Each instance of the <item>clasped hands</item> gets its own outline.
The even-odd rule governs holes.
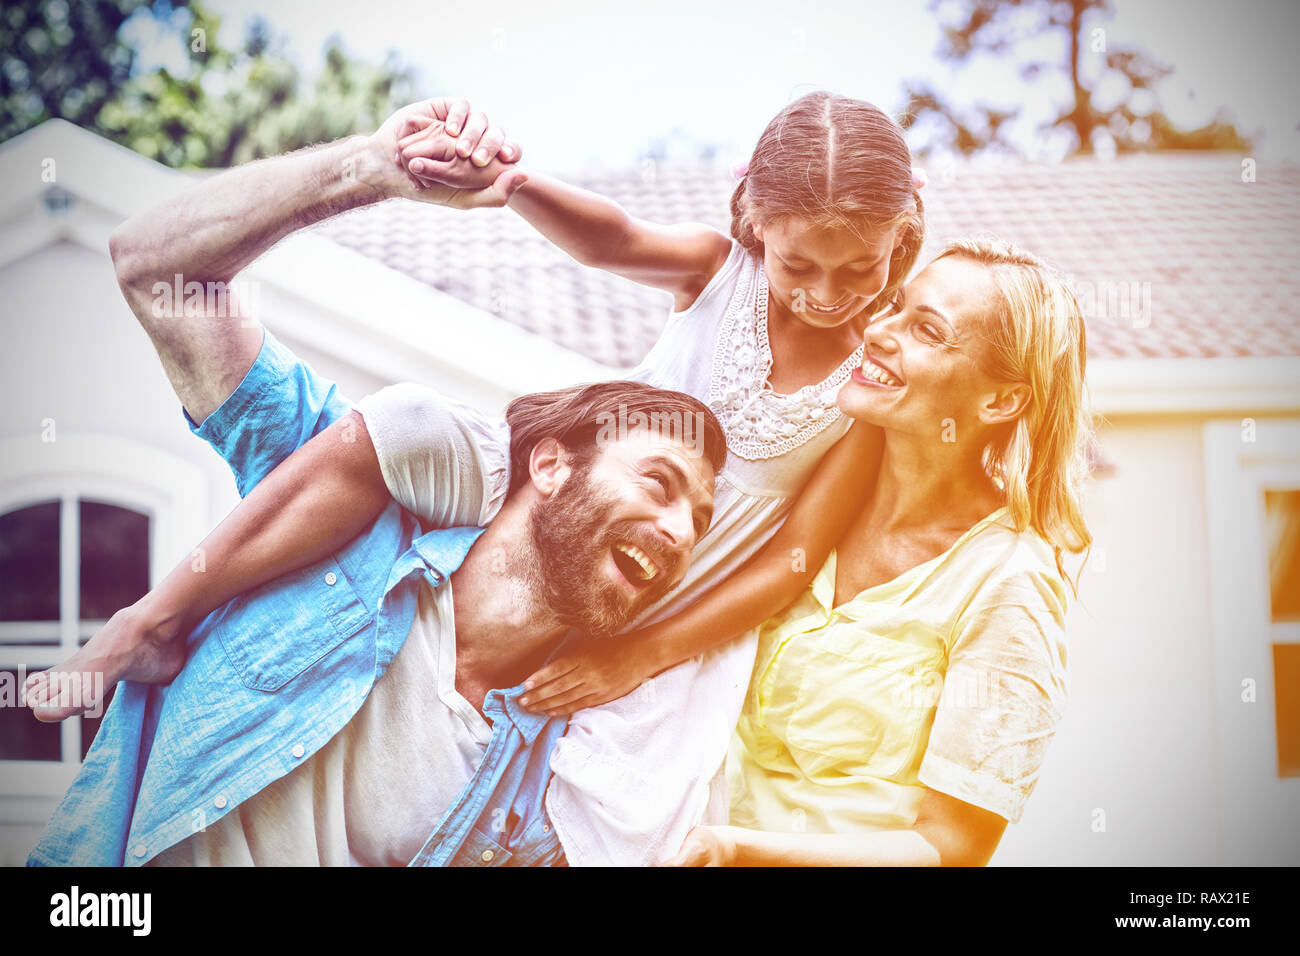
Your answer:
[[[386,196],[407,198],[465,209],[502,206],[527,179],[527,174],[516,166],[523,153],[518,143],[507,139],[504,129],[490,124],[484,113],[472,110],[468,101],[462,98],[438,98],[409,105],[392,114],[370,138],[371,150],[388,166],[382,178]]]

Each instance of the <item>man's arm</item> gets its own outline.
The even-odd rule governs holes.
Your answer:
[[[350,209],[391,198],[406,198],[440,204],[456,201],[462,206],[473,192],[483,192],[472,203],[496,201],[492,190],[517,188],[519,178],[501,176],[509,168],[497,158],[484,168],[463,161],[460,187],[422,188],[394,163],[398,131],[412,115],[464,121],[469,107],[463,100],[431,100],[400,109],[373,135],[350,137],[331,144],[255,162],[221,173],[163,204],[122,224],[110,238],[110,253],[125,298],[153,342],[176,393],[192,419],[202,423],[236,387],[257,357],[263,333],[229,285],[239,272],[288,234]],[[220,283],[226,296],[204,296],[207,307],[203,316],[184,316],[184,301],[172,301],[167,309],[154,289],[157,282],[173,288],[178,275],[181,282]],[[484,140],[504,141],[499,131],[487,130]],[[517,157],[520,149],[509,142],[503,147]]]

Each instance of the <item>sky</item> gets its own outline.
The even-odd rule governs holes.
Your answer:
[[[1035,126],[1069,93],[1065,81],[1028,83],[1019,77],[1019,61],[1004,59],[973,65],[956,74],[936,57],[941,29],[928,0],[851,0],[721,3],[710,0],[666,0],[628,5],[592,0],[499,0],[484,4],[430,0],[208,0],[208,6],[223,16],[222,42],[236,43],[250,17],[261,15],[290,42],[292,57],[309,72],[319,67],[322,47],[337,34],[350,54],[379,62],[391,50],[420,71],[422,94],[464,95],[523,145],[526,161],[546,169],[633,165],[659,140],[671,155],[694,156],[702,143],[715,144],[726,162],[746,158],[766,123],[786,102],[812,89],[827,89],[873,102],[897,116],[903,105],[902,80],[925,77],[957,100],[1023,105],[1025,116],[1016,133],[1024,150],[1039,159],[1058,159],[1064,145],[1039,134]],[[1182,125],[1202,125],[1226,107],[1244,132],[1260,132],[1259,158],[1300,160],[1300,70],[1291,47],[1300,35],[1300,2],[1281,0],[1116,0],[1112,19],[1098,22],[1108,45],[1138,44],[1176,69],[1159,89],[1162,108]],[[165,62],[181,53],[161,47],[140,31],[141,62]],[[1046,40],[1033,52],[1051,57],[1060,41]]]

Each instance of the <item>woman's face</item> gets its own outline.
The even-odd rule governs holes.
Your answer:
[[[897,230],[890,230],[865,242],[847,229],[813,226],[804,219],[786,218],[755,229],[755,235],[764,243],[765,267],[771,296],[783,311],[814,327],[835,328],[858,316],[884,289],[888,281],[891,257],[897,242]]]
[[[989,347],[985,338],[985,317],[996,290],[985,266],[960,257],[950,255],[931,264],[906,286],[896,307],[874,319],[866,330],[863,367],[855,371],[838,395],[838,405],[846,415],[887,428],[947,442],[959,441],[990,422],[986,407],[1004,390],[986,372]]]

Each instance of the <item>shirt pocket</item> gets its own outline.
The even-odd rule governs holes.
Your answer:
[[[333,558],[283,577],[232,602],[217,632],[227,656],[245,686],[250,689],[271,692],[279,689],[375,619],[369,611]]]
[[[788,718],[787,739],[792,754],[809,776],[850,776],[900,780],[910,776],[919,762],[933,717],[942,683],[944,653],[941,648],[922,646],[879,636],[848,624],[821,633],[816,640],[803,642],[797,653],[797,689]]]

